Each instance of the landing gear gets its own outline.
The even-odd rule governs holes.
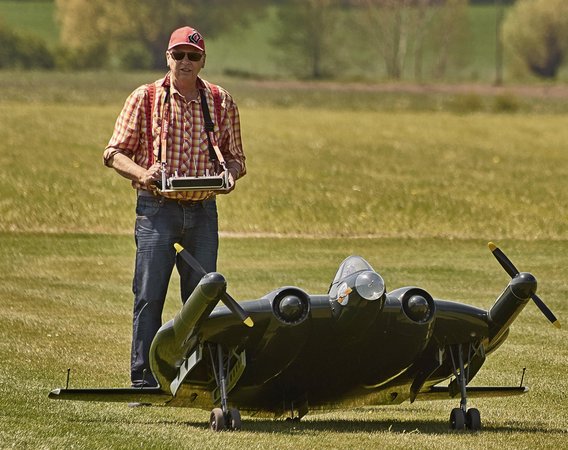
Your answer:
[[[460,408],[455,408],[451,410],[450,419],[450,428],[453,430],[464,430],[466,421],[464,411]]]
[[[211,344],[209,347],[212,365],[218,390],[220,394],[221,407],[214,408],[211,412],[209,423],[210,429],[215,432],[226,430],[236,431],[241,429],[241,416],[239,410],[235,408],[228,408],[228,394],[226,373],[229,372],[229,367],[230,355],[225,359],[224,351],[220,344],[217,344],[217,349],[216,354],[217,358],[216,362],[213,353],[214,353]],[[225,363],[228,366],[225,368]]]
[[[222,431],[226,429],[226,422],[225,417],[221,408],[214,408],[211,412],[209,425],[212,431]]]
[[[459,431],[467,428],[472,431],[477,431],[481,430],[481,421],[479,409],[473,408],[467,409],[467,393],[466,386],[469,381],[469,365],[466,373],[465,367],[462,346],[459,345],[455,347],[450,347],[450,354],[452,361],[453,369],[460,391],[460,407],[452,409],[449,423],[450,429]],[[470,356],[467,360],[471,361],[471,354]],[[470,343],[470,353],[472,347]]]
[[[481,430],[481,422],[480,413],[478,409],[474,408],[471,408],[467,410],[466,417],[466,424],[467,428],[473,431],[477,431]]]
[[[209,425],[211,430],[216,432],[226,430],[237,431],[241,429],[241,418],[239,410],[234,408],[229,409],[228,413],[224,414],[222,408],[214,408],[211,413],[210,418]]]
[[[228,427],[230,430],[237,431],[241,429],[241,416],[239,410],[235,408],[231,408],[230,410],[229,408],[228,419]]]

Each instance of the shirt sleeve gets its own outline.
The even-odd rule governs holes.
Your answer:
[[[246,174],[246,158],[244,154],[241,137],[240,117],[238,107],[228,92],[223,90],[224,97],[222,105],[223,107],[221,135],[219,145],[221,151],[227,162],[228,168],[236,169],[239,178]]]
[[[141,136],[141,122],[146,92],[142,86],[133,92],[126,100],[122,110],[116,121],[113,134],[105,150],[103,157],[106,166],[110,158],[117,153],[123,153],[131,159],[140,146]]]

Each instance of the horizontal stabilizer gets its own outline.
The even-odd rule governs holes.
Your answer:
[[[157,404],[164,404],[170,400],[172,396],[161,389],[156,387],[146,387],[144,388],[110,388],[88,389],[58,389],[52,390],[49,394],[50,399],[100,402],[131,402]]]
[[[529,389],[523,386],[503,387],[473,387],[467,386],[467,392],[468,398],[502,397],[519,395],[527,393]],[[452,398],[452,396],[448,387],[440,386],[433,386],[428,391],[420,392],[417,398],[419,400],[446,400]]]

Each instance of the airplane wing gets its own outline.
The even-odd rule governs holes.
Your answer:
[[[87,389],[54,389],[49,394],[50,399],[85,401],[116,402],[132,402],[158,404],[164,404],[172,399],[172,395],[159,388],[153,388],[146,387],[144,388],[109,388]]]
[[[529,388],[524,386],[499,387],[483,386],[467,386],[467,392],[468,398],[476,398],[499,397],[513,396],[525,394],[529,391]],[[459,392],[453,395],[448,387],[440,386],[432,386],[429,390],[421,392],[417,395],[417,400],[447,400],[459,395]]]

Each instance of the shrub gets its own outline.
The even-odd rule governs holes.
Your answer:
[[[503,25],[503,39],[506,46],[531,73],[543,78],[555,78],[563,62],[568,51],[568,2],[564,0],[519,0],[512,8]]]
[[[481,111],[484,109],[484,104],[483,100],[481,96],[475,93],[466,93],[468,94],[456,95],[450,103],[450,109],[454,112],[458,114],[462,114],[473,113]]]
[[[103,67],[106,63],[108,59],[108,51],[104,45],[93,45],[89,47],[74,49],[67,47],[59,47],[56,52],[55,57],[55,65],[59,68],[65,70],[72,70],[91,69]]]
[[[54,59],[53,54],[44,41],[35,36],[18,33],[0,22],[0,68],[23,68],[27,69],[36,68],[54,68]]]
[[[119,47],[116,51],[115,57],[116,57],[118,68],[122,69],[133,70],[150,69],[153,64],[153,57],[151,51],[145,46],[140,43],[130,43]],[[165,57],[164,59],[164,65],[165,63]]]
[[[506,93],[495,96],[493,104],[493,111],[498,112],[508,113],[517,112],[521,107],[521,102],[518,97],[509,93]]]
[[[8,28],[1,23],[0,24],[0,68],[4,68],[11,67],[16,54],[17,41],[17,37],[14,31]]]
[[[17,49],[16,50],[17,60],[20,67],[28,69],[34,68],[51,69],[55,67],[55,61],[53,53],[48,47],[45,41],[35,36],[28,36],[19,40]]]

